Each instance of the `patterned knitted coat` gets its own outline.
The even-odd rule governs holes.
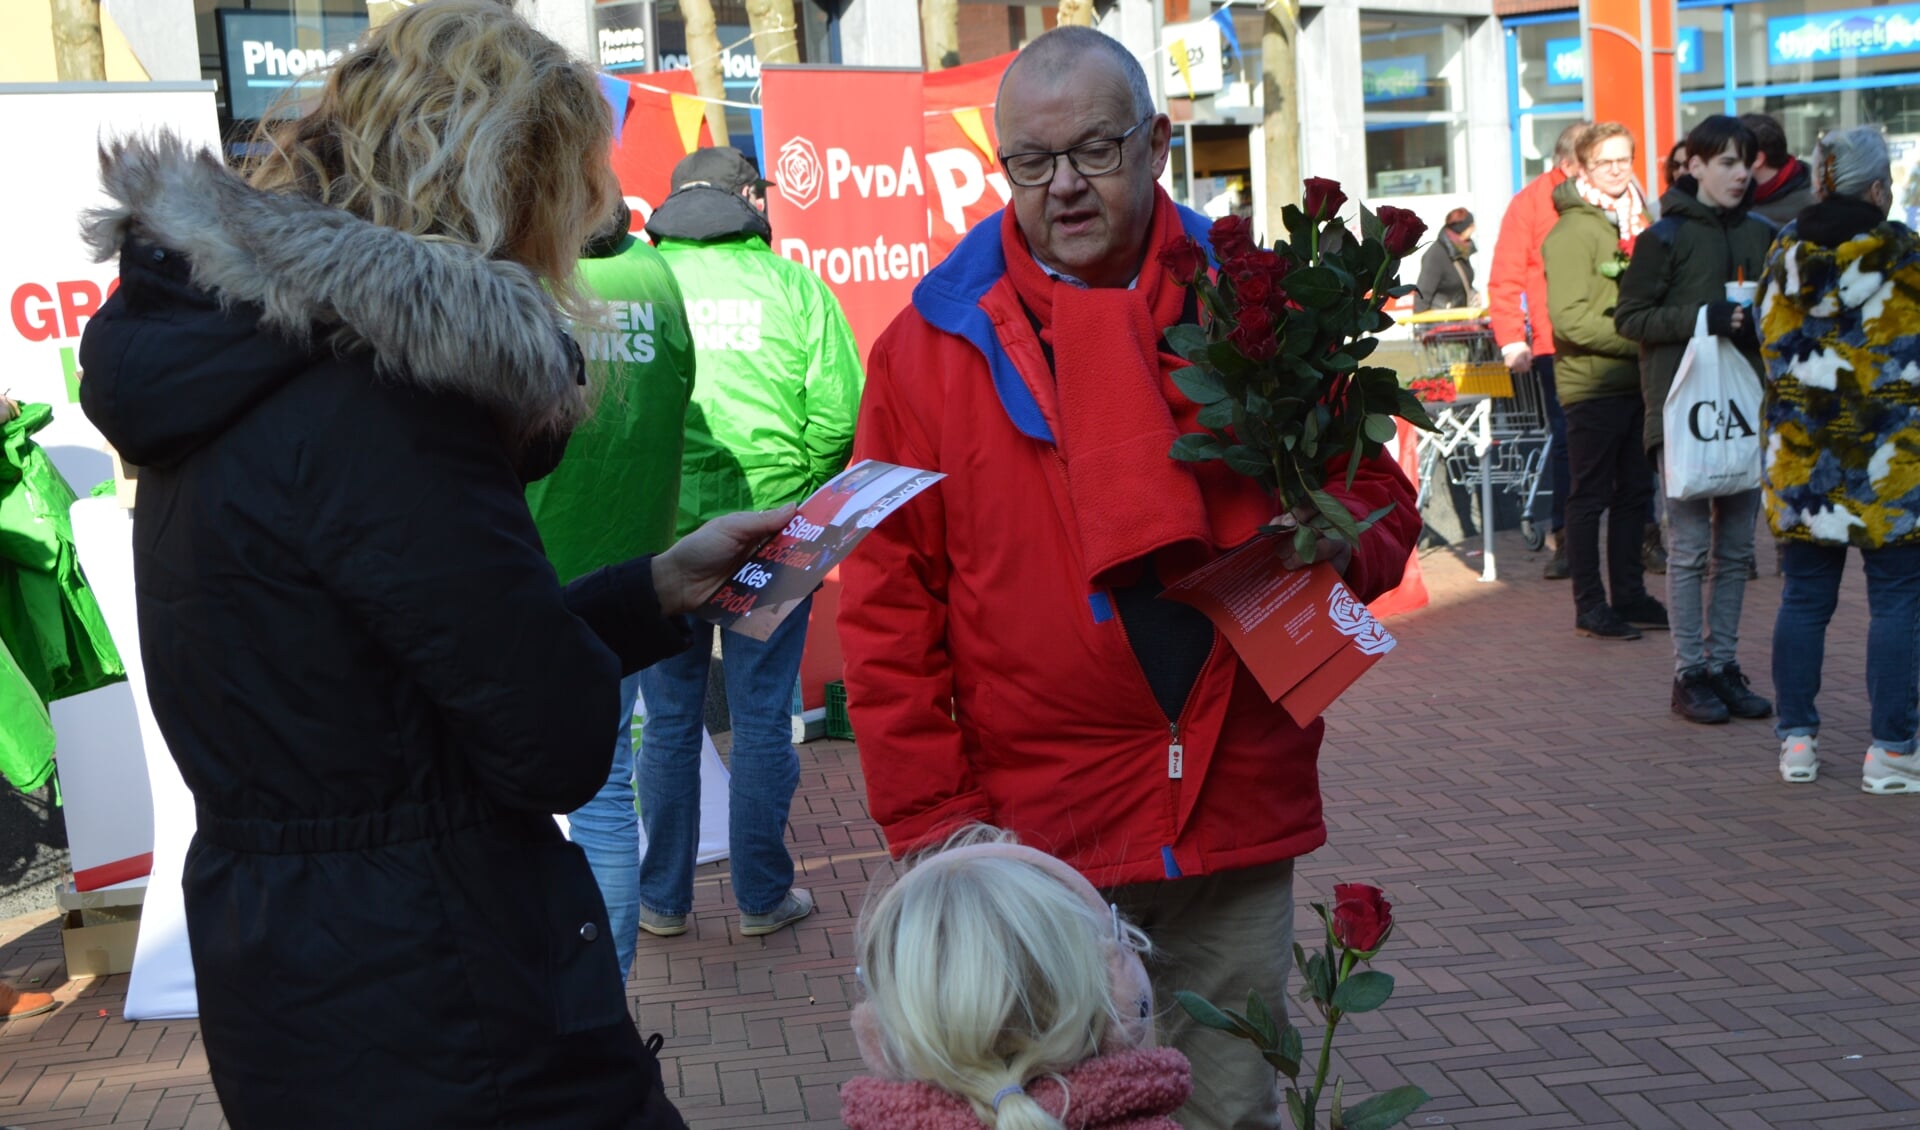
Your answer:
[[[1837,198],[1810,209],[1782,231],[1768,258],[1760,327],[1770,386],[1765,409],[1765,500],[1774,534],[1783,539],[1871,548],[1920,541],[1920,236],[1861,202]]]

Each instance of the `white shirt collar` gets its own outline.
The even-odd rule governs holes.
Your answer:
[[[1064,282],[1080,289],[1092,289],[1087,283],[1077,277],[1055,268],[1042,259],[1037,253],[1033,253],[1033,258],[1035,262],[1048,276],[1056,281]],[[1127,285],[1128,290],[1136,289],[1139,279],[1139,273]]]

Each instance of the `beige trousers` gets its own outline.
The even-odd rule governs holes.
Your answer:
[[[1154,953],[1145,960],[1155,994],[1158,1041],[1184,1052],[1193,1067],[1194,1096],[1176,1117],[1186,1130],[1281,1130],[1283,1099],[1280,1076],[1248,1041],[1196,1025],[1174,999],[1175,990],[1194,991],[1218,1006],[1244,1011],[1249,989],[1257,989],[1277,1019],[1286,1017],[1293,937],[1293,860],[1204,876],[1127,885],[1110,889],[1105,895],[1153,940]]]

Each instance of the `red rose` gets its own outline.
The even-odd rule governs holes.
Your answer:
[[[1254,361],[1262,361],[1276,355],[1279,346],[1271,313],[1263,305],[1245,305],[1236,312],[1236,327],[1229,335],[1229,341],[1241,354]]]
[[[1211,227],[1209,237],[1217,258],[1223,262],[1236,257],[1254,247],[1250,222],[1242,217],[1230,215],[1217,220]]]
[[[1204,250],[1189,236],[1183,234],[1171,240],[1161,249],[1162,262],[1173,276],[1182,284],[1189,284],[1206,268],[1207,260]]]
[[[1232,276],[1234,293],[1237,300],[1246,305],[1264,307],[1270,300],[1273,288],[1269,274],[1264,271],[1255,271]]]
[[[1410,211],[1389,205],[1379,208],[1378,217],[1386,227],[1383,242],[1388,253],[1397,258],[1404,257],[1416,247],[1427,229],[1425,223],[1416,215]]]
[[[1368,956],[1377,951],[1393,925],[1391,906],[1380,889],[1366,884],[1338,884],[1334,888],[1335,902],[1332,925],[1336,941],[1343,947]]]
[[[1328,219],[1335,215],[1348,199],[1337,181],[1317,177],[1306,179],[1304,183],[1305,191],[1303,209],[1307,215],[1317,221]]]

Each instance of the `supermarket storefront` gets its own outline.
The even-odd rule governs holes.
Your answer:
[[[1823,131],[1841,127],[1876,123],[1886,128],[1896,163],[1896,198],[1920,153],[1920,3],[1873,3],[1869,0],[1680,0],[1676,54],[1683,132],[1709,114],[1763,112],[1780,120],[1793,152],[1805,157]],[[1508,17],[1503,22],[1513,136],[1510,155],[1516,179],[1535,175],[1546,167],[1554,139],[1564,126],[1585,116],[1583,93],[1585,62],[1577,10]]]

